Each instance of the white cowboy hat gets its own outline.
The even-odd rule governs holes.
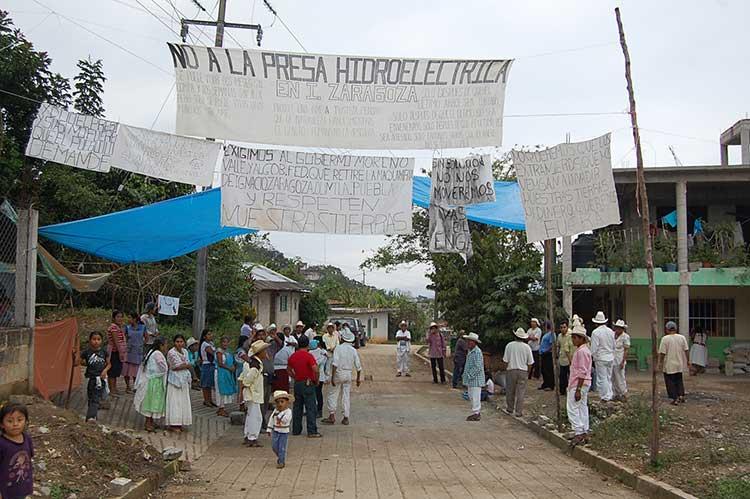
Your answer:
[[[273,392],[272,400],[275,402],[276,400],[281,398],[285,398],[292,402],[294,401],[294,396],[283,390],[277,390]]]
[[[326,328],[331,327],[335,327],[335,324],[331,323],[333,322],[329,322],[326,324]]]
[[[592,320],[592,322],[599,324],[605,324],[609,321],[608,320],[603,312],[604,311],[598,311],[596,315]]]
[[[287,328],[291,330],[292,329],[290,325],[288,324],[284,324],[282,329],[287,329]]]
[[[585,327],[581,325],[577,325],[572,329],[571,333],[572,335],[576,335],[581,336],[587,339],[589,339],[588,338]]]
[[[463,338],[469,341],[473,341],[477,343],[481,344],[481,342],[477,334],[473,332],[471,332],[468,334],[463,336]]]
[[[275,323],[271,323],[268,327],[269,330],[273,329],[277,329],[277,327]]]
[[[404,320],[403,320],[398,324],[401,325],[407,325],[407,322]]]
[[[514,335],[519,338],[522,339],[528,339],[529,335],[524,329],[519,327],[514,331]]]
[[[193,337],[187,338],[186,345],[188,348],[194,344],[196,344],[199,342]]]
[[[621,319],[619,319],[614,323],[614,327],[619,327],[625,329],[629,328],[628,327],[626,323]]]
[[[438,327],[437,323],[433,322],[431,322],[429,326],[429,328]]]
[[[298,343],[297,339],[293,336],[288,336],[290,337],[285,338],[285,343],[288,345],[298,345]]]
[[[578,325],[578,326],[582,326],[583,322],[581,318],[576,314],[574,314],[571,320],[571,325],[570,323],[571,328],[572,328]]]
[[[252,343],[250,350],[251,355],[255,355],[268,348],[269,344],[262,340],[256,340],[256,341]]]
[[[304,323],[301,321],[297,321],[296,326],[303,326],[304,328]]]
[[[536,318],[532,318],[531,317],[530,322],[536,322],[537,325],[541,324],[540,323],[540,321]]]
[[[264,326],[260,323],[259,322],[254,325],[254,329],[257,331],[260,331],[264,330]]]
[[[345,342],[350,343],[355,341],[355,337],[353,333],[349,330],[345,330],[341,335],[341,339]]]

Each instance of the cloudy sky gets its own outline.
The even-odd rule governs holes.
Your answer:
[[[338,0],[269,0],[278,13],[276,21],[261,0],[228,0],[227,21],[260,23],[264,29],[263,48],[300,51],[300,42],[309,52],[442,58],[515,58],[507,86],[503,148],[489,151],[498,154],[519,145],[555,145],[569,133],[573,142],[613,132],[612,158],[614,167],[635,166],[628,116],[623,64],[613,9],[620,4],[631,54],[646,166],[674,166],[670,145],[684,165],[705,165],[719,162],[719,133],[750,113],[749,69],[745,35],[750,17],[750,3],[745,0],[633,0],[626,2],[602,0],[508,0],[502,1],[392,0],[366,1]],[[48,51],[54,61],[53,69],[72,78],[78,58],[103,59],[107,80],[104,96],[108,119],[173,133],[175,122],[175,101],[170,92],[174,79],[166,41],[179,41],[177,17],[208,18],[191,0],[5,0],[2,5],[39,49]],[[310,262],[339,265],[347,275],[361,279],[358,264],[385,240],[379,237],[351,237],[273,233],[270,240],[288,255],[298,255]],[[391,273],[371,272],[366,277],[368,284],[425,294],[424,269],[414,268]],[[254,33],[232,30],[224,45],[254,47]],[[418,169],[428,165],[432,152],[414,150]],[[201,44],[212,44],[213,34],[209,28],[203,35],[193,31]],[[215,0],[199,0],[208,12],[215,12]],[[738,150],[730,152],[730,161],[739,162]]]

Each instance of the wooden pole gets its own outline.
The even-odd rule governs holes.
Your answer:
[[[77,361],[76,349],[74,348],[72,352],[72,364],[70,373],[68,386],[67,393],[64,406],[65,409],[68,409],[71,395],[73,380],[74,374],[76,367],[76,359]]]
[[[552,325],[553,335],[555,330],[554,309],[554,292],[552,274],[555,261],[555,251],[556,239],[548,239],[544,241],[544,257],[545,283],[547,303],[547,319]],[[562,431],[562,420],[559,391],[557,385],[559,382],[559,367],[558,358],[557,341],[554,341],[552,351],[555,386],[555,396],[556,420],[558,431]]]
[[[652,361],[651,366],[652,376],[651,399],[651,412],[652,422],[650,459],[652,464],[656,464],[658,460],[659,448],[659,419],[658,415],[659,403],[657,388],[657,366],[658,352],[657,348],[658,324],[656,289],[654,279],[653,248],[652,236],[650,229],[650,217],[647,190],[643,165],[643,159],[637,117],[634,91],[631,74],[631,63],[619,8],[615,8],[615,12],[621,45],[625,62],[625,74],[629,98],[631,121],[636,154],[637,180],[637,200],[640,207],[642,222],[642,232],[645,249],[648,283]]]

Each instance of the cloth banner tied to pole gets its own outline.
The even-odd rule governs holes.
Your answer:
[[[440,206],[462,206],[495,201],[494,183],[492,173],[492,156],[488,155],[474,155],[459,159],[451,158],[433,158],[433,164],[431,176],[432,181],[431,202]]]
[[[112,165],[120,169],[166,180],[196,185],[212,185],[214,172],[221,151],[221,143],[149,130],[121,124],[112,156]]]
[[[423,59],[310,54],[229,48],[218,48],[168,43],[175,69],[177,101],[176,129],[178,134],[229,139],[255,143],[313,147],[325,146],[352,149],[425,149],[501,146],[505,88],[512,60]]]
[[[228,144],[225,148],[222,170],[221,199],[221,226],[292,232],[364,235],[391,234],[409,234],[412,229],[412,214],[411,205],[414,158],[341,155],[266,149],[254,149]]]
[[[180,300],[178,297],[174,297],[162,295],[158,295],[158,311],[160,315],[174,316],[178,315],[179,309],[179,304]]]
[[[42,103],[35,118],[25,153],[28,156],[84,169],[100,172],[109,172],[111,167],[111,158],[117,137],[118,123],[69,111],[62,107]]]
[[[443,207],[431,203],[428,211],[429,221],[429,251],[433,253],[460,253],[465,262],[473,255],[473,250],[469,226],[464,207]]]
[[[516,169],[525,213],[527,240],[531,242],[557,238],[620,223],[619,208],[612,170],[610,149],[611,137],[609,133],[597,138],[577,143],[564,143],[538,152],[512,151],[513,163]]]

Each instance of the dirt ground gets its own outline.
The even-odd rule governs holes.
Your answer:
[[[47,496],[57,499],[69,498],[73,494],[77,499],[109,497],[108,484],[114,478],[123,476],[136,481],[158,474],[164,467],[160,453],[153,448],[123,433],[114,431],[100,425],[87,424],[78,416],[41,399],[28,397],[17,397],[13,400],[27,404],[30,422],[29,429],[35,449],[34,464],[35,495]]]
[[[649,451],[649,411],[651,396],[651,374],[646,372],[628,372],[629,397],[628,405],[618,403],[602,404],[595,392],[590,395],[593,436],[592,446],[599,452],[619,462],[665,481],[699,497],[748,497],[750,469],[750,377],[729,377],[718,375],[685,376],[687,403],[675,407],[668,403],[663,379],[660,375],[657,380],[661,403],[661,452],[658,466],[651,466]],[[542,414],[555,420],[555,403],[553,393],[536,390],[540,382],[532,381],[527,388],[527,416]],[[565,399],[561,398],[563,418],[565,422]],[[498,404],[505,403],[501,395]]]

